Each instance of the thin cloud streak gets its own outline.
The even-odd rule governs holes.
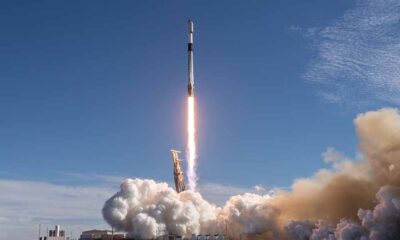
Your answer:
[[[30,181],[10,180],[0,179],[0,185],[1,192],[0,197],[0,224],[1,228],[0,235],[0,239],[28,239],[37,236],[37,227],[39,223],[51,225],[61,223],[66,223],[69,232],[73,232],[75,236],[79,233],[77,228],[72,226],[76,223],[82,223],[82,227],[102,226],[107,227],[101,220],[100,210],[105,199],[116,190],[114,188],[71,186],[60,185],[44,182]]]
[[[302,32],[305,37],[310,39],[316,47],[318,54],[309,65],[304,76],[307,81],[317,86],[317,94],[327,101],[332,103],[362,107],[369,106],[377,101],[382,103],[400,104],[400,2],[396,0],[369,0],[367,1],[357,1],[354,8],[349,10],[340,18],[328,26],[321,28],[302,29],[298,27],[291,27],[294,32]]]

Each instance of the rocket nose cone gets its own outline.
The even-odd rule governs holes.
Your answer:
[[[188,21],[188,31],[189,33],[193,33],[194,29],[193,25],[193,21],[189,20]]]

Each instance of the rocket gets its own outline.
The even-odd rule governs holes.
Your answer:
[[[190,20],[188,20],[188,96],[190,97],[194,95],[194,79],[193,60],[193,30],[194,32],[193,22]]]

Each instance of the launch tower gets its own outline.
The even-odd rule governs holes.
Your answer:
[[[184,174],[183,173],[181,164],[182,162],[183,161],[179,159],[179,155],[180,151],[175,150],[171,150],[173,158],[174,168],[174,178],[176,190],[179,193],[185,190]]]

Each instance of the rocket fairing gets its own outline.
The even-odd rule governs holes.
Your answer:
[[[194,30],[193,23],[190,19],[188,22],[188,95],[189,97],[194,95],[194,79],[193,60],[193,34]]]

